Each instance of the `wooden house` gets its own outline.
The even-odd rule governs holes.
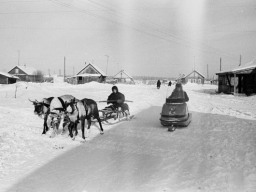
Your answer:
[[[37,76],[36,74],[37,70],[31,67],[28,67],[24,65],[25,66],[16,66],[8,72],[9,74],[14,75],[20,79],[22,81],[28,81],[28,82],[30,81],[35,82],[37,78],[36,76]]]
[[[218,92],[221,93],[221,92],[229,94],[244,94],[249,95],[253,93],[256,93],[256,59],[254,60],[229,71],[225,71],[217,73],[215,74],[218,75]]]
[[[183,78],[183,82],[184,80],[186,84],[188,82],[193,83],[204,84],[205,78],[202,74],[195,70],[192,71],[192,72],[187,75]]]
[[[128,74],[123,70],[120,71],[115,75],[112,77],[117,80],[118,83],[124,83],[135,84],[134,80],[133,80],[132,76],[131,76]]]
[[[82,84],[87,83],[92,81],[101,82],[105,82],[106,76],[106,74],[99,68],[95,65],[90,63],[86,65],[77,75],[70,77],[67,78],[67,82],[73,84]]]

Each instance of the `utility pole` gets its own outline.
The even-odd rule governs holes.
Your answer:
[[[209,74],[208,67],[208,63],[207,65],[207,79],[209,78]]]
[[[75,67],[73,65],[73,76],[75,76]]]
[[[107,76],[108,68],[109,55],[104,55],[108,58],[107,59],[106,72],[106,74]]]
[[[194,57],[194,83],[195,81],[195,55]]]
[[[194,58],[194,69],[193,69],[195,72],[195,55]]]
[[[222,58],[220,56],[220,72],[222,69]]]
[[[18,50],[18,65],[19,67],[20,59],[20,50]]]
[[[240,57],[239,66],[241,66],[242,57],[240,53]]]
[[[66,63],[66,59],[64,55],[64,76],[63,74],[64,78],[64,83],[65,81],[65,73]]]

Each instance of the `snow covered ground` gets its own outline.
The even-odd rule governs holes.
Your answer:
[[[248,97],[235,97],[231,95],[215,94],[216,86],[212,85],[204,85],[188,84],[184,86],[190,98],[188,105],[193,115],[192,121],[188,128],[175,130],[172,134],[161,126],[159,120],[162,105],[166,96],[170,94],[173,88],[162,87],[158,91],[155,86],[141,85],[118,85],[120,91],[125,94],[127,100],[135,101],[129,104],[132,113],[136,114],[136,118],[129,122],[125,121],[114,125],[103,125],[105,135],[100,135],[97,125],[91,126],[91,134],[86,143],[81,143],[81,132],[74,142],[66,135],[59,135],[54,138],[49,138],[49,134],[41,136],[43,120],[33,114],[33,107],[27,98],[40,100],[44,97],[59,96],[70,93],[79,99],[85,98],[91,98],[97,101],[106,99],[110,93],[112,85],[92,82],[84,85],[71,85],[64,83],[45,83],[39,84],[22,82],[15,85],[0,85],[0,191],[58,191],[75,191],[79,192],[92,191],[252,191],[256,191],[256,96]],[[106,103],[98,103],[100,109],[105,107]],[[18,92],[14,99],[16,87]]]

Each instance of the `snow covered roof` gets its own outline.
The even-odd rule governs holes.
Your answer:
[[[250,70],[252,70],[256,68],[256,59],[255,59],[251,61],[232,70],[228,71],[223,71],[216,73],[217,75],[224,74],[232,74],[241,72],[245,73],[244,72],[250,73]]]
[[[18,66],[20,69],[29,75],[33,75],[37,70],[35,68],[24,66]]]
[[[102,75],[100,74],[95,74],[85,73],[81,73],[83,74],[79,74],[74,76],[66,77],[67,79],[79,77],[99,77]]]
[[[112,77],[117,78],[124,78],[123,75],[123,74],[127,77],[131,79],[133,79],[133,77],[128,74],[123,70],[120,71],[115,75]]]
[[[103,76],[105,76],[107,75],[103,72],[105,71],[103,71],[97,66],[93,64],[89,64],[91,63],[87,64],[77,75],[80,75],[84,73],[82,72],[89,68],[93,68],[94,70],[94,71]],[[90,73],[85,72],[85,75],[87,73],[88,74]],[[90,74],[92,75],[91,72]]]
[[[88,73],[85,73],[81,74],[76,75],[80,77],[85,77],[89,76],[94,77],[98,77],[102,75],[100,74],[92,74]]]
[[[253,60],[247,63],[236,68],[231,71],[233,72],[237,72],[247,70],[255,69],[256,67],[256,59]]]
[[[19,79],[19,78],[15,76],[5,72],[1,72],[0,70],[0,75],[1,75],[11,78]]]
[[[34,75],[34,74],[37,70],[35,68],[24,66],[15,66],[13,69],[17,67],[18,68],[24,72],[28,75]]]
[[[194,70],[186,76],[184,77],[186,78],[191,75],[191,74],[196,73],[202,77],[205,78],[204,75],[203,75],[197,71],[195,70]]]

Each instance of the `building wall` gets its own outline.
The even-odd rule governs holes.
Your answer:
[[[195,72],[191,73],[189,76],[188,75],[185,79],[186,84],[188,82],[202,84],[204,84],[204,77]]]
[[[256,93],[256,73],[251,73],[253,74],[244,75],[243,78],[242,87],[243,85],[242,89],[243,87],[243,92],[247,95],[252,95],[250,94]]]
[[[204,84],[204,78],[198,77],[193,78],[195,77],[187,77],[185,81],[188,82],[193,83]]]
[[[102,82],[104,80],[102,78],[98,77],[77,77],[77,84],[82,84],[94,81],[98,82]]]
[[[78,73],[81,74],[87,73],[90,74],[100,74],[90,65],[87,66],[87,67],[80,72]]]
[[[225,74],[223,75],[219,75],[218,78],[218,92],[221,93],[231,93],[231,88],[229,84],[227,76]]]
[[[37,82],[38,80],[38,76],[36,75],[29,75],[27,74],[16,66],[15,68],[14,68],[10,71],[8,73],[12,74],[18,77],[20,77],[18,78],[22,81],[33,82]]]
[[[0,84],[11,84],[16,83],[16,79],[14,78],[9,78],[0,74]]]
[[[13,68],[11,71],[7,72],[14,75],[20,74],[18,75],[27,75],[27,74],[16,66],[17,67]]]
[[[0,84],[8,84],[8,78],[6,76],[0,75]]]

